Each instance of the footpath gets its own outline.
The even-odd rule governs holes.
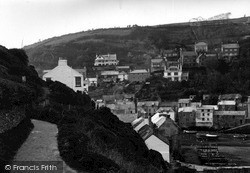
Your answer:
[[[23,161],[63,161],[60,156],[59,153],[57,145],[57,141],[56,137],[58,130],[56,125],[47,122],[36,120],[32,120],[33,125],[34,123],[34,128],[27,139],[18,151],[14,159],[14,162]],[[63,173],[76,173],[78,172],[72,169],[64,162],[63,163]]]

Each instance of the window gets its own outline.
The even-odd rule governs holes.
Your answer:
[[[202,121],[205,121],[205,118],[202,118]]]
[[[209,121],[209,118],[207,118],[207,121]]]
[[[168,76],[171,76],[171,73],[168,73]]]
[[[174,72],[174,75],[178,75],[178,72]]]
[[[75,77],[75,86],[77,87],[81,87],[81,77]]]

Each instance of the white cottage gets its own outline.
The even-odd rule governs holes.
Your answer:
[[[84,80],[83,74],[80,73],[67,65],[67,60],[65,59],[59,58],[58,65],[54,69],[50,70],[46,70],[46,72],[43,76],[43,80],[48,81],[48,80],[57,81],[62,83],[66,85],[75,91],[88,92],[88,82]]]

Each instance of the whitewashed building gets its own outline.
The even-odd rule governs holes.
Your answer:
[[[112,65],[116,65],[114,66],[118,65],[119,61],[118,62],[116,54],[109,54],[105,55],[99,55],[97,56],[96,54],[96,60],[95,58],[94,66],[103,66]]]
[[[83,74],[80,73],[76,70],[68,66],[67,61],[66,59],[60,58],[59,57],[58,66],[51,70],[46,70],[44,75],[43,76],[43,80],[48,81],[48,80],[57,81],[62,83],[66,85],[75,91],[88,92],[88,80],[85,80]]]

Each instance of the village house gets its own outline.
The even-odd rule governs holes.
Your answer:
[[[119,81],[129,80],[128,79],[128,74],[126,72],[122,71],[123,72],[119,72],[118,77]]]
[[[119,72],[117,71],[101,71],[101,73],[100,78],[99,76],[100,81],[107,82],[116,82],[118,78]]]
[[[118,62],[116,54],[108,54],[106,55],[96,55],[96,60],[95,58],[94,66],[107,66],[114,65],[114,66],[118,65]]]
[[[165,115],[174,121],[176,121],[176,114],[172,107],[160,107],[159,105],[159,109],[155,112],[158,113],[160,113]]]
[[[150,68],[151,72],[151,73],[157,71],[164,71],[165,63],[164,59],[161,57],[157,57],[152,59],[151,60],[151,70]]]
[[[223,94],[225,95],[220,95],[218,99],[218,104],[219,110],[224,111],[236,111],[239,104],[240,103],[241,103],[242,96],[239,94]]]
[[[196,109],[197,111],[196,107],[182,107],[178,109],[178,125],[182,128],[187,128],[196,126]]]
[[[177,112],[178,110],[178,102],[176,101],[164,101],[160,102],[159,106],[159,110],[161,108],[165,109],[165,108],[169,109],[167,108],[172,108],[173,110],[173,111]]]
[[[182,98],[184,99],[179,99],[178,102],[178,108],[186,107],[190,107],[191,103],[191,99],[189,98]]]
[[[246,115],[246,111],[222,111],[218,110],[220,111],[214,111],[213,125],[215,129],[228,128],[237,127],[235,126],[243,125],[245,122]]]
[[[197,42],[199,43],[195,43],[194,48],[194,49],[197,55],[198,54],[203,53],[208,51],[208,44],[204,42]]]
[[[140,108],[142,108],[146,113],[146,117],[151,117],[158,109],[159,103],[161,102],[157,101],[138,101],[137,105],[137,109]]]
[[[89,77],[88,80],[89,82],[89,86],[93,86],[96,87],[98,83],[97,81],[98,81],[97,77]]]
[[[120,72],[124,72],[129,73],[131,71],[130,66],[116,66],[116,70]]]
[[[183,60],[183,69],[184,67],[187,68],[197,67],[197,63],[196,60],[197,56],[196,52],[192,51],[184,51],[182,52]]]
[[[201,107],[197,107],[196,110],[196,126],[199,127],[212,127],[213,125],[213,118],[214,110],[218,110],[218,109],[217,105],[202,105]]]
[[[189,76],[189,73],[187,72],[182,71],[182,65],[178,65],[180,66],[171,66],[168,68],[165,67],[164,72],[164,78],[166,78],[170,80],[171,81],[183,81],[183,80],[187,81]]]
[[[82,73],[80,73],[76,70],[68,66],[67,61],[66,59],[60,58],[59,57],[58,66],[51,70],[47,70],[44,72],[46,72],[43,76],[43,80],[47,81],[51,80],[60,82],[66,85],[75,91],[86,92],[87,94],[88,90],[88,85],[89,81],[85,78],[84,77]]]
[[[146,70],[144,69],[140,69],[142,70],[137,70],[131,71],[128,75],[128,80],[131,82],[143,82],[148,78],[150,77],[150,73]]]
[[[238,43],[231,43],[229,44],[222,44],[221,47],[221,58],[222,58],[229,62],[233,60],[233,58],[235,58],[239,56],[239,51],[240,47]]]

